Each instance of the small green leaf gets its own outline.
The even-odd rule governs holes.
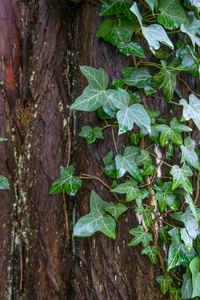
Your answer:
[[[145,189],[141,189],[139,193],[139,196],[136,200],[136,204],[137,202],[138,207],[142,207],[142,202],[145,198],[149,198],[150,197],[150,193]]]
[[[127,210],[127,207],[124,205],[120,203],[119,202],[116,206],[114,202],[111,202],[109,203],[104,207],[103,208],[105,211],[109,213],[114,217],[115,221],[117,221],[120,215]]]
[[[104,211],[104,208],[108,203],[104,201],[93,191],[91,192],[90,203],[90,213],[80,218],[74,227],[73,236],[77,236],[81,237],[90,236],[99,231],[112,238],[113,239],[115,239],[115,230],[116,224],[114,220],[111,216],[106,214],[106,211]]]
[[[74,172],[74,167],[72,166],[68,166],[70,167],[60,167],[61,170],[60,175],[61,176],[60,179],[59,179],[53,183],[50,189],[50,195],[55,194],[57,194],[65,190],[68,195],[73,196],[75,195],[78,190],[82,185],[82,181],[78,178],[79,177],[73,176]]]
[[[197,297],[195,296],[200,296],[200,271],[199,273],[200,269],[200,261],[198,256],[194,258],[190,263],[189,267],[192,273],[192,281],[193,287],[192,298]]]
[[[138,145],[138,144],[140,140],[140,134],[139,133],[131,132],[129,138],[130,136],[131,141],[134,145]]]
[[[6,138],[0,137],[0,142],[5,141],[8,139]]]
[[[181,294],[181,289],[179,289],[181,288],[177,289],[174,287],[172,288],[171,288],[169,292],[170,292],[171,295],[173,295],[173,300],[181,300],[182,299]]]
[[[168,231],[168,227],[166,224],[166,226],[159,228],[158,231],[157,231],[162,242],[164,242],[166,245],[168,241],[168,236],[167,235]]]
[[[172,210],[177,210],[178,208],[178,202],[176,198],[176,194],[173,190],[172,192],[172,185],[170,182],[166,182],[165,184],[164,182],[163,188],[158,191],[155,195],[155,200],[157,200],[159,205],[161,212],[164,211],[168,204]]]
[[[135,162],[136,157],[137,157],[140,152],[140,149],[136,147],[132,146],[125,148],[123,156],[122,156],[119,154],[115,157],[117,173],[117,178],[119,178],[123,176],[126,172],[127,171],[136,179],[141,182],[143,182],[143,178],[138,167]]]
[[[81,128],[83,129],[82,130],[79,134],[79,136],[81,136],[85,138],[88,143],[88,144],[92,144],[96,139],[97,138],[104,139],[103,134],[102,136],[101,128],[99,127],[94,127],[93,129],[89,126],[85,126]]]
[[[158,1],[156,0],[145,0],[145,1],[148,5],[151,10],[153,15],[154,15],[154,11],[153,13],[154,9],[154,5],[156,8],[158,5]]]
[[[172,278],[167,275],[168,276],[163,277],[165,276],[160,276],[156,277],[156,281],[160,284],[160,287],[162,294],[166,294],[169,289],[169,285],[173,282]]]
[[[146,208],[140,207],[136,208],[134,211],[139,213],[139,214],[143,216],[143,219],[147,227],[150,227],[152,222],[152,212],[153,212],[155,208],[154,204],[153,206],[149,207],[151,208],[147,207]]]
[[[104,2],[102,6],[101,13],[100,11],[100,16],[105,15],[110,15],[123,13],[126,16],[130,18],[132,17],[132,15],[130,11],[130,8],[133,3],[133,0],[112,0],[108,2]]]
[[[1,175],[0,176],[0,189],[10,189],[10,185],[9,184],[8,179]]]
[[[136,184],[132,181],[128,181],[126,182],[118,185],[118,186],[111,190],[111,192],[113,192],[121,194],[127,194],[126,197],[126,202],[131,201],[139,197],[140,192],[138,188],[135,187]]]
[[[181,228],[183,229],[180,229],[181,238],[185,244],[187,248],[188,252],[190,252],[193,246],[193,239],[194,238],[190,237],[185,228]]]
[[[184,144],[186,145],[181,145],[180,147],[182,151],[182,155],[181,159],[184,161],[188,162],[187,163],[200,171],[200,165],[197,154],[196,153],[194,149],[195,147],[195,141],[190,138],[191,137],[186,137],[184,140]]]
[[[129,77],[134,69],[133,67],[122,67],[121,69],[121,73],[122,73],[124,78],[125,78]]]
[[[135,236],[128,245],[129,246],[133,246],[138,245],[141,241],[143,245],[145,247],[146,247],[150,244],[148,243],[153,240],[152,235],[151,233],[146,232],[145,228],[142,226],[137,226],[139,227],[130,230],[129,233],[133,235],[135,235]]]
[[[150,259],[152,264],[156,264],[157,262],[157,256],[159,252],[159,249],[157,247],[153,247],[149,246],[145,248],[144,248],[141,253],[144,254],[146,254]]]
[[[180,167],[176,165],[175,164],[172,168],[170,172],[170,173],[173,177],[173,181],[172,190],[173,190],[177,188],[182,184],[183,188],[192,195],[193,191],[192,186],[188,178],[189,177],[193,175],[193,173],[191,169],[190,169],[185,163],[182,168],[178,168]]]
[[[149,85],[145,85],[144,87],[144,91],[146,96],[156,93],[156,90],[150,86]]]
[[[153,78],[150,74],[148,70],[146,68],[142,67],[140,67],[132,72],[130,76],[124,79],[123,78],[123,82],[130,86],[132,86],[140,88],[144,88],[147,84],[154,85],[155,85],[155,82]]]
[[[183,116],[185,120],[188,120],[193,119],[194,122],[200,131],[200,101],[195,95],[191,94],[190,93],[189,100],[189,105],[188,103],[185,99],[181,99],[179,103],[184,106],[183,112]]]
[[[116,178],[116,165],[114,160],[113,159],[113,151],[110,151],[103,159],[104,164],[105,166],[104,170],[107,176],[111,177],[112,178]]]
[[[192,284],[192,280],[189,272],[187,269],[187,271],[183,276],[183,283],[181,287],[181,291],[182,297],[183,300],[190,299],[192,295],[192,289],[193,291]]]

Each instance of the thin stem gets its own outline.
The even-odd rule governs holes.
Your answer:
[[[183,280],[181,279],[172,272],[172,275],[179,281],[183,282]]]
[[[99,3],[100,1],[103,5],[104,3],[104,1],[103,0],[99,0]]]
[[[118,152],[115,138],[114,133],[113,127],[112,129],[112,133],[113,141],[116,153],[118,154]]]
[[[170,167],[171,169],[172,167],[173,166],[167,163],[162,159],[158,158],[157,156],[152,153],[148,151],[150,155],[154,156],[157,160],[158,159],[166,165]]]
[[[171,227],[178,228],[179,229],[183,229],[179,227],[171,224],[163,220],[162,221],[162,222]]]
[[[181,104],[171,101],[169,102],[166,98],[160,97],[156,95],[149,95],[152,97],[160,99],[166,101],[170,104],[173,104],[179,106],[183,106]]]
[[[89,174],[81,174],[82,176],[77,177],[80,179],[94,179],[99,181],[100,182],[110,190],[111,190],[111,187],[107,185],[104,181],[97,177]]]
[[[132,58],[134,69],[137,69],[138,64],[137,64],[135,55],[133,54],[132,53]]]
[[[105,130],[107,128],[112,127],[113,128],[118,127],[118,125],[114,125],[110,124],[110,126],[108,123],[107,125],[101,128],[101,131]]]
[[[199,194],[199,183],[200,175],[200,171],[198,172],[197,181],[197,189],[195,198],[194,203],[196,204],[198,200]]]
[[[181,80],[180,76],[177,76],[178,80],[184,84],[188,90],[189,91],[198,97],[200,97],[200,94],[195,93],[193,90],[191,90],[187,83],[182,79]]]

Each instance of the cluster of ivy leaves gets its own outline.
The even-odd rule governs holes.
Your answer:
[[[100,15],[112,16],[102,22],[96,36],[115,45],[124,55],[133,55],[133,67],[123,67],[121,71],[123,77],[112,82],[114,89],[108,89],[108,77],[105,70],[84,66],[80,67],[82,74],[88,79],[88,85],[83,92],[69,108],[88,112],[97,110],[98,116],[107,122],[105,128],[84,126],[79,135],[85,138],[90,145],[98,138],[103,139],[103,130],[113,126],[118,126],[118,135],[129,132],[133,146],[127,146],[122,154],[114,155],[112,150],[104,157],[103,161],[105,174],[113,179],[111,193],[118,199],[118,195],[125,195],[125,203],[107,202],[102,199],[92,190],[90,200],[90,213],[80,218],[74,228],[73,236],[86,237],[99,231],[115,240],[115,229],[117,220],[128,208],[126,203],[133,205],[135,213],[139,214],[143,219],[142,226],[131,229],[130,233],[133,237],[127,246],[134,246],[142,243],[143,249],[141,253],[148,256],[152,264],[156,264],[161,255],[158,243],[154,239],[155,229],[158,219],[163,221],[158,231],[160,241],[166,245],[167,255],[164,259],[165,264],[160,275],[156,279],[163,294],[170,293],[174,299],[188,299],[200,296],[200,210],[196,205],[199,193],[200,163],[200,156],[194,141],[191,137],[192,128],[200,129],[200,100],[192,91],[187,99],[183,99],[176,87],[177,76],[184,71],[195,77],[199,77],[199,56],[196,50],[200,45],[200,31],[199,2],[195,0],[187,0],[183,2],[176,0],[146,0],[142,1],[124,0],[112,0],[103,3]],[[148,110],[144,98],[155,94],[162,89],[166,102],[179,106],[183,117],[179,120],[174,117],[168,125],[164,119],[159,118],[160,111]],[[162,180],[156,177],[157,165],[153,165],[152,154],[144,144],[144,140],[150,141],[161,148],[168,158],[172,157],[175,149],[180,154],[179,164],[172,166],[166,163],[169,169],[169,178]],[[74,175],[74,166],[61,167],[61,176],[51,187],[50,194],[56,194],[65,190],[68,195],[74,195],[82,185],[82,180]],[[145,53],[141,46],[134,41],[137,34],[143,36],[155,58],[154,62],[145,61]],[[179,265],[185,270],[181,276],[181,289],[173,286],[174,273]],[[179,227],[170,224],[166,225],[162,216],[167,215],[178,222]],[[173,44],[170,37],[180,31],[182,37]],[[197,181],[197,186],[194,192],[190,179]],[[154,69],[154,77],[149,70],[149,66]],[[124,182],[119,184],[117,180],[122,178]],[[182,211],[180,198],[184,203]],[[180,101],[173,102],[178,96]],[[145,182],[148,187],[144,188]],[[156,202],[158,206],[152,204]]]

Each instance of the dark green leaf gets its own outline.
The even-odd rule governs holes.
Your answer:
[[[124,205],[120,203],[119,202],[116,206],[114,202],[111,202],[109,203],[104,207],[103,208],[105,211],[109,213],[114,217],[115,221],[117,221],[120,215],[127,210],[127,207]]]
[[[130,76],[124,79],[123,78],[123,82],[130,86],[132,86],[140,88],[144,88],[147,84],[154,85],[155,85],[155,82],[153,78],[150,74],[148,70],[146,68],[142,67],[141,67],[136,70],[133,70],[133,71]]]
[[[192,280],[189,272],[187,271],[183,276],[183,283],[181,287],[181,291],[182,297],[183,300],[190,299],[192,295],[192,289],[193,291],[192,284]]]
[[[192,273],[192,281],[193,287],[192,298],[197,297],[195,296],[200,296],[200,271],[199,273],[200,267],[200,261],[198,256],[194,258],[191,262],[189,266],[190,269]]]
[[[153,212],[155,208],[154,204],[153,206],[149,207],[151,208],[147,207],[146,208],[140,207],[136,208],[134,211],[139,213],[139,214],[143,216],[143,219],[147,227],[150,227],[152,222],[152,212]]]
[[[159,59],[164,59],[168,58],[169,54],[169,53],[165,51],[161,48],[156,52],[155,57],[157,57]]]
[[[79,134],[79,136],[81,136],[85,138],[88,143],[88,144],[92,144],[96,139],[97,138],[105,139],[104,138],[102,134],[101,129],[100,127],[94,127],[93,129],[89,126],[84,126],[83,128],[82,126],[82,130]]]
[[[142,226],[137,226],[139,227],[130,230],[129,233],[133,235],[135,235],[135,236],[128,245],[129,246],[133,246],[138,245],[141,241],[143,245],[145,247],[146,247],[150,244],[148,243],[153,240],[152,235],[151,233],[146,232],[145,228]]]
[[[196,18],[193,12],[191,12],[188,16],[187,22],[181,25],[181,31],[189,35],[190,38],[192,42],[194,48],[195,46],[196,43],[199,47],[200,45],[200,38],[196,35],[200,34],[200,20],[196,19]]]
[[[112,238],[115,239],[115,230],[116,224],[114,220],[110,215],[106,215],[106,211],[104,211],[104,208],[108,203],[104,201],[93,191],[91,192],[90,203],[90,213],[85,216],[81,217],[74,227],[73,236],[77,236],[81,237],[90,236],[96,232],[99,231]]]
[[[106,175],[112,178],[116,178],[116,168],[115,161],[113,159],[113,151],[110,151],[103,159],[103,160],[105,167],[104,172],[105,170]]]
[[[131,141],[134,145],[138,145],[140,138],[140,134],[139,133],[131,132],[129,138],[130,136]]]
[[[181,289],[179,289],[181,288],[177,289],[174,287],[172,288],[171,288],[169,292],[170,292],[171,295],[173,295],[173,299],[176,300],[181,300],[182,299],[181,296]]]
[[[122,73],[124,78],[125,78],[129,77],[134,69],[133,67],[122,67],[121,70]]]
[[[1,175],[0,176],[0,189],[10,189],[10,185],[9,184],[8,179]]]
[[[168,238],[167,234],[168,230],[168,226],[166,224],[166,226],[159,228],[158,231],[159,236],[162,242],[167,243],[168,242]]]
[[[193,174],[192,170],[185,164],[181,167],[183,168],[179,168],[179,166],[175,165],[172,168],[170,172],[171,175],[173,175],[173,181],[172,190],[176,189],[177,188],[182,184],[183,188],[192,195],[193,191],[192,186],[188,177],[192,176]]]
[[[146,199],[144,198],[149,198],[150,197],[150,193],[145,189],[141,189],[139,193],[139,196],[136,200],[136,202],[139,208],[140,207],[142,206],[142,200]]]
[[[149,246],[145,248],[144,248],[141,253],[144,254],[146,254],[150,259],[152,264],[156,264],[157,262],[157,256],[159,252],[159,249],[157,247],[153,247]]]
[[[112,0],[108,2],[104,2],[104,5],[103,3],[102,8],[100,13],[101,17],[103,15],[109,15],[122,13],[131,19],[132,15],[130,11],[130,8],[133,3],[133,0]]]
[[[188,120],[193,119],[194,122],[200,131],[200,101],[195,95],[191,94],[190,93],[189,100],[189,105],[188,103],[185,99],[181,99],[179,103],[184,106],[183,112],[183,116],[185,120]]]
[[[72,166],[68,166],[70,167],[60,167],[61,170],[60,175],[60,179],[59,179],[53,183],[50,189],[50,195],[59,193],[65,190],[68,195],[73,196],[75,195],[78,190],[82,185],[82,181],[78,178],[79,177],[73,176],[74,172],[74,167]]]
[[[140,192],[138,188],[134,187],[136,186],[136,184],[133,180],[123,183],[118,185],[118,186],[111,190],[111,192],[113,192],[121,194],[127,194],[126,197],[126,201],[131,201],[139,197]]]
[[[172,278],[167,275],[168,276],[160,276],[156,277],[156,281],[160,284],[160,287],[162,294],[166,294],[169,289],[169,285],[173,282]]]
[[[148,85],[145,85],[144,88],[145,95],[147,95],[147,96],[155,93],[157,91],[155,89]]]
[[[119,51],[128,56],[133,54],[137,56],[137,57],[144,58],[145,56],[144,51],[138,43],[132,42],[128,43],[124,42],[120,42],[120,44],[119,42],[117,46],[119,50]]]
[[[165,184],[164,182],[163,188],[158,191],[155,195],[155,200],[157,200],[160,208],[161,212],[164,211],[167,206],[167,205],[173,210],[177,210],[178,208],[178,202],[175,194],[173,190],[172,192],[172,185],[170,182],[166,182]]]

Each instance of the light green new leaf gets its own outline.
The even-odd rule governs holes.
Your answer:
[[[123,176],[126,172],[127,171],[136,179],[141,182],[143,182],[143,178],[138,167],[135,162],[136,157],[137,157],[140,152],[140,149],[136,147],[132,146],[128,146],[130,147],[126,147],[122,156],[119,154],[115,157],[117,173],[117,178],[119,178]]]
[[[198,256],[194,258],[191,262],[189,266],[190,269],[192,273],[192,281],[193,287],[192,298],[197,297],[195,296],[200,296],[200,261]]]
[[[181,238],[185,244],[187,248],[188,252],[190,252],[193,246],[193,238],[190,236],[189,235],[187,232],[188,231],[184,228],[180,229]]]
[[[103,134],[102,136],[101,128],[99,127],[94,127],[93,129],[89,126],[85,126],[81,128],[83,129],[82,130],[79,134],[79,136],[81,136],[85,138],[88,143],[88,144],[92,144],[96,139],[97,138],[104,139]]]
[[[142,207],[137,207],[134,211],[139,213],[139,214],[143,216],[143,219],[147,227],[150,227],[152,222],[152,212],[153,212],[155,208],[154,204],[153,206],[144,208]]]
[[[185,120],[188,120],[193,119],[194,122],[200,131],[200,101],[194,94],[190,94],[189,99],[189,105],[188,103],[185,99],[181,99],[179,103],[184,106],[183,112],[183,116]]]
[[[108,2],[104,2],[104,3],[102,6],[101,13],[100,11],[100,16],[105,15],[121,14],[122,13],[128,17],[132,17],[132,15],[130,11],[130,8],[133,3],[133,0],[112,0]]]
[[[5,141],[8,139],[6,138],[0,137],[0,142]]]
[[[68,166],[70,167],[60,167],[61,170],[60,175],[60,179],[59,179],[53,183],[50,189],[50,195],[55,194],[57,194],[65,190],[68,195],[73,196],[75,195],[78,190],[82,185],[82,181],[78,178],[79,177],[73,176],[74,172],[74,167],[72,166]]]
[[[134,228],[129,231],[130,234],[135,235],[135,236],[128,245],[129,246],[133,246],[138,245],[141,241],[143,245],[145,247],[147,247],[148,246],[150,241],[153,241],[152,234],[147,232],[143,226],[139,226],[136,228]]]
[[[142,254],[146,254],[150,259],[152,264],[156,264],[157,262],[157,256],[159,252],[159,249],[156,247],[151,247],[149,244],[149,246],[143,249],[141,253]]]
[[[164,182],[163,188],[156,192],[155,196],[155,200],[159,201],[158,202],[159,207],[162,213],[162,211],[164,211],[167,206],[167,205],[173,210],[177,210],[178,208],[178,202],[176,198],[176,194],[175,191],[172,191],[172,185],[170,182],[166,182],[165,184]]]
[[[166,294],[169,289],[169,285],[173,282],[172,278],[167,275],[168,276],[160,276],[156,277],[156,281],[160,284],[160,287],[162,294]]]
[[[194,48],[196,43],[199,47],[200,45],[200,38],[196,35],[199,34],[200,34],[200,20],[196,19],[195,14],[191,12],[190,15],[188,13],[188,19],[186,23],[182,24],[181,25],[181,31],[189,35],[190,38],[192,42]]]
[[[9,184],[8,179],[1,175],[0,176],[0,189],[10,189],[10,185]]]
[[[123,82],[130,86],[138,87],[139,88],[143,88],[148,84],[155,86],[155,81],[153,77],[152,77],[147,69],[143,67],[140,67],[132,72],[130,76],[124,79],[123,78]]]
[[[174,287],[172,288],[171,288],[169,292],[171,292],[169,293],[173,296],[173,300],[181,300],[182,299],[181,294],[181,289],[179,289],[181,288],[177,289]]]
[[[164,26],[165,28],[170,29],[172,30],[174,27],[178,28],[181,24],[185,22],[186,18],[186,15],[184,10],[180,4],[180,0],[170,0],[168,1],[164,0],[160,0],[159,3],[159,11],[162,13],[158,14],[158,22]]]
[[[195,147],[195,141],[190,138],[191,137],[186,137],[184,140],[184,145],[181,145],[180,147],[182,151],[182,156],[181,158],[182,160],[187,162],[187,163],[200,171],[200,165],[197,154],[196,153],[194,149]]]
[[[127,207],[124,205],[120,203],[119,202],[116,206],[114,202],[111,202],[109,203],[104,207],[103,208],[105,211],[109,213],[114,217],[115,221],[117,221],[120,215],[127,210]]]
[[[187,271],[183,276],[183,283],[181,287],[182,300],[190,299],[192,295],[192,289],[193,291],[192,284],[192,280],[188,269]]]
[[[200,232],[199,226],[196,226],[196,221],[194,216],[190,208],[191,207],[187,207],[185,213],[180,212],[174,213],[170,213],[169,215],[173,218],[175,219],[183,222],[188,233],[193,239],[197,239],[196,238],[198,234],[199,236]],[[197,215],[199,221],[200,219],[200,209],[198,208],[196,208],[196,211]]]
[[[111,192],[113,192],[121,194],[127,194],[126,197],[126,202],[131,201],[139,197],[140,193],[140,190],[134,186],[137,185],[132,181],[128,181],[126,182],[118,185],[118,186],[111,190]]]
[[[168,236],[167,235],[168,231],[168,227],[166,224],[166,226],[159,228],[158,231],[157,231],[162,242],[164,242],[166,244],[168,241]]]
[[[172,168],[170,172],[170,173],[173,177],[173,181],[172,190],[176,189],[177,188],[182,184],[183,188],[192,195],[193,191],[191,183],[188,178],[189,177],[193,175],[193,173],[189,166],[188,167],[185,163],[182,168],[178,168],[180,167],[176,165],[175,164]]]
[[[91,192],[90,203],[90,213],[80,218],[74,227],[73,236],[77,236],[81,237],[90,236],[99,231],[112,238],[113,239],[115,239],[115,230],[116,224],[114,220],[111,216],[106,214],[106,212],[104,208],[108,203],[104,201],[93,191]]]
[[[172,238],[172,242],[169,249],[167,271],[169,271],[177,266],[181,265],[182,261],[183,262],[189,263],[191,260],[195,255],[196,254],[193,248],[191,249],[190,254],[188,251],[186,245],[181,243],[180,234],[178,229],[176,228],[174,228],[168,232]]]

